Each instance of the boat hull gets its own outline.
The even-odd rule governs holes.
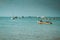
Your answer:
[[[51,24],[53,23],[42,22],[38,22],[38,24]]]

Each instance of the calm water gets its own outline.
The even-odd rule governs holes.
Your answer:
[[[55,20],[49,20],[54,23],[52,24],[38,24],[37,21],[41,18],[25,18],[17,19],[14,21],[10,19],[12,18],[8,17],[0,17],[0,40],[60,40],[60,18],[58,18]]]

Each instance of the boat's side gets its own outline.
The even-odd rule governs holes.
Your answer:
[[[38,24],[50,24],[52,23],[42,22],[38,22]]]

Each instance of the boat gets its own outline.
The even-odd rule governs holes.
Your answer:
[[[52,24],[52,22],[38,22],[38,24]]]

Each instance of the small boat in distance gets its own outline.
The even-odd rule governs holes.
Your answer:
[[[38,24],[52,24],[52,22],[46,21],[47,22],[43,22],[41,19],[39,22],[38,20]]]
[[[53,24],[50,22],[38,22],[38,24]]]

